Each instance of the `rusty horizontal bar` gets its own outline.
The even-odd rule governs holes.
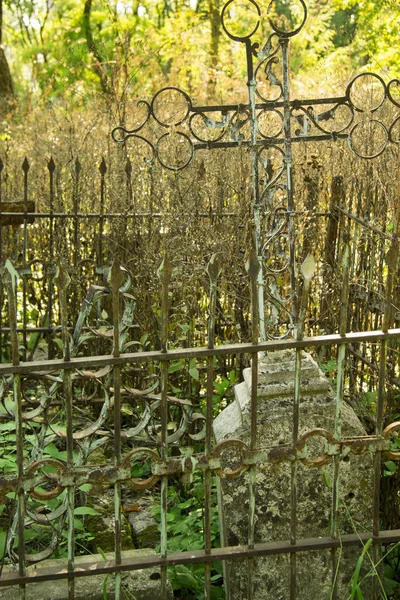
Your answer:
[[[119,365],[144,362],[159,362],[196,357],[203,358],[210,356],[219,356],[237,354],[247,354],[257,352],[266,352],[294,348],[307,348],[343,344],[350,344],[364,342],[372,342],[400,338],[400,328],[389,329],[386,333],[380,330],[367,332],[352,332],[342,336],[335,334],[305,338],[301,340],[288,339],[260,342],[256,345],[249,343],[239,343],[216,346],[212,349],[205,347],[177,348],[167,352],[153,351],[121,354],[118,358],[111,355],[103,355],[88,357],[77,357],[67,361],[60,359],[56,359],[41,361],[22,362],[18,365],[6,363],[0,365],[0,376],[12,373],[28,374],[32,372],[46,372],[64,369],[80,369],[87,366],[98,367],[109,365]]]
[[[228,104],[226,105],[198,106],[192,106],[191,112],[196,113],[218,112],[241,111],[251,110],[250,104]],[[294,108],[317,105],[332,104],[339,104],[346,101],[346,96],[338,96],[340,97],[322,98],[315,98],[299,100],[294,99],[289,102],[289,105]],[[284,101],[273,101],[271,102],[256,103],[254,107],[258,110],[280,108],[284,106]]]
[[[285,138],[271,138],[264,139],[258,139],[254,145],[251,140],[243,141],[219,142],[209,142],[193,143],[193,149],[198,150],[223,149],[241,147],[254,147],[252,146],[269,147],[272,145],[283,145],[289,141]],[[292,143],[305,142],[334,141],[340,139],[348,139],[348,133],[332,133],[330,134],[313,135],[292,137],[288,140]]]
[[[66,213],[4,213],[0,212],[0,217],[9,215],[26,217],[33,216],[40,218],[87,218],[120,218],[124,217],[137,218],[163,218],[168,216],[172,213],[137,212],[121,213],[80,213],[76,214]],[[197,212],[193,215],[200,218],[231,217],[239,216],[237,212],[230,212],[214,210],[210,210],[208,211]],[[330,212],[319,211],[311,213],[313,217],[325,217],[332,216]],[[295,211],[291,214],[302,216],[310,211]]]
[[[169,215],[169,213],[153,212],[134,212],[112,213],[88,213],[84,212],[74,213],[56,213],[16,212],[0,212],[0,217],[4,216],[5,217],[10,216],[27,218],[31,217],[40,218],[64,218],[68,219],[85,218],[135,218],[143,217],[144,218],[152,217],[157,218],[162,218]],[[196,216],[206,218],[212,216],[227,216],[231,217],[237,215],[237,213],[232,212],[202,211],[204,212],[195,213]]]
[[[362,532],[355,534],[347,534],[338,539],[330,537],[323,537],[300,539],[293,545],[288,540],[265,543],[257,543],[250,549],[246,546],[234,546],[211,549],[211,552],[206,554],[204,550],[195,550],[169,554],[164,559],[157,555],[141,556],[137,558],[123,558],[117,566],[114,561],[100,561],[81,563],[72,571],[67,570],[66,563],[61,569],[56,567],[46,568],[37,567],[30,573],[20,577],[17,573],[3,572],[0,581],[0,587],[33,583],[41,581],[57,580],[98,575],[104,575],[117,571],[126,571],[163,566],[171,566],[179,564],[194,564],[211,562],[221,560],[255,557],[329,549],[342,547],[361,546],[371,539],[376,543],[386,545],[400,541],[400,529],[387,531],[380,531],[377,537],[370,532]]]
[[[237,446],[238,440],[225,440],[222,445],[217,445],[209,456],[199,453],[189,457],[162,459],[154,450],[138,449],[130,457],[124,456],[123,465],[117,468],[104,465],[71,467],[66,473],[64,462],[54,460],[51,465],[57,468],[57,474],[54,474],[54,490],[50,492],[52,497],[59,495],[64,488],[71,486],[77,487],[89,483],[98,486],[104,484],[109,485],[124,481],[129,482],[134,489],[149,489],[157,483],[160,477],[192,473],[196,471],[215,471],[219,477],[231,479],[236,477],[253,465],[279,464],[285,461],[293,462],[297,460],[309,467],[321,468],[330,462],[335,455],[344,460],[350,453],[357,455],[367,452],[374,453],[383,452],[395,460],[400,460],[400,455],[391,452],[390,431],[397,431],[398,423],[392,423],[383,437],[369,436],[336,440],[324,430],[317,429],[312,430],[301,436],[295,446],[281,445],[254,450],[244,447],[242,449],[243,455],[236,468],[225,470],[220,461],[221,453]],[[48,464],[48,458],[37,461],[28,469],[29,473],[22,483],[23,489],[28,493],[36,493],[35,489],[41,482],[41,469]],[[147,479],[132,479],[130,461],[135,456],[146,456],[151,463],[151,476]],[[307,448],[307,440],[318,437],[328,442],[325,449],[319,456],[311,457]],[[16,476],[8,479],[0,479],[0,498],[9,492],[17,490],[18,480]]]
[[[360,224],[365,228],[371,231],[380,235],[386,239],[391,240],[393,237],[391,233],[387,233],[376,227],[375,227],[360,217],[348,211],[340,206],[335,204],[334,207],[338,210],[343,214],[356,222]]]

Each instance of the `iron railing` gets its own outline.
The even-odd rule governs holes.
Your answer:
[[[385,318],[380,331],[346,333],[346,270],[343,285],[341,328],[338,334],[303,338],[302,327],[307,287],[305,283],[297,339],[258,342],[257,295],[258,262],[253,256],[248,267],[253,303],[253,343],[215,346],[215,303],[220,270],[214,259],[207,268],[210,280],[208,346],[200,348],[168,348],[168,314],[171,268],[166,257],[160,270],[161,288],[161,351],[120,352],[123,330],[121,315],[125,276],[116,262],[111,269],[110,282],[113,321],[111,354],[92,356],[77,356],[67,323],[69,278],[64,268],[59,268],[55,281],[59,296],[63,354],[61,359],[21,362],[17,325],[18,274],[8,261],[3,276],[8,296],[12,351],[12,364],[0,365],[2,380],[2,422],[15,424],[17,473],[1,478],[1,495],[3,503],[7,494],[15,494],[6,544],[7,553],[17,564],[17,571],[2,574],[0,586],[19,584],[21,598],[25,598],[25,586],[35,581],[54,579],[68,579],[69,598],[74,598],[74,581],[76,577],[115,573],[116,597],[120,597],[121,572],[156,565],[161,567],[163,591],[167,598],[166,570],[169,565],[205,563],[205,598],[209,598],[211,565],[213,561],[243,557],[251,562],[254,557],[282,553],[291,554],[291,597],[296,598],[296,553],[311,550],[361,544],[371,537],[378,557],[381,546],[400,540],[400,530],[380,531],[381,459],[399,460],[400,452],[392,448],[400,423],[385,424],[384,417],[388,344],[399,339],[400,329],[389,329],[393,280],[389,272]],[[249,478],[250,513],[248,546],[212,548],[210,527],[212,474],[219,478],[238,478],[248,469],[254,472],[258,465],[277,464],[287,460],[294,467],[301,462],[314,469],[333,461],[335,466],[332,493],[331,528],[317,539],[296,539],[296,468],[292,468],[292,492],[287,496],[292,508],[291,539],[259,542],[254,538],[255,478]],[[323,346],[337,347],[336,422],[334,431],[313,430],[299,437],[300,385],[296,386],[293,407],[293,438],[285,444],[270,448],[257,447],[257,403],[258,353],[294,347],[299,358],[302,349],[314,350]],[[232,439],[213,445],[212,434],[214,379],[214,358],[227,355],[249,355],[252,359],[251,435],[249,444]],[[84,484],[90,484],[99,490],[111,485],[115,491],[115,560],[109,561],[74,565],[74,513],[77,489]],[[358,439],[341,438],[341,409],[348,384],[346,372],[346,350],[361,343],[379,344],[379,372],[376,403],[376,426],[374,434]],[[196,471],[203,473],[205,489],[204,512],[204,546],[193,552],[168,553],[168,512],[167,489],[171,477],[191,476]],[[121,488],[126,485],[140,491],[160,485],[161,519],[160,553],[156,556],[124,559],[121,552]],[[374,454],[374,488],[371,492],[373,520],[369,533],[341,535],[337,518],[340,463],[349,452],[358,455],[365,452]],[[190,402],[178,407],[182,412],[171,433],[171,411],[177,403],[170,397],[168,365],[177,360],[187,360],[195,357],[198,364],[206,364],[204,411],[186,411]],[[133,427],[123,428],[121,422],[121,402],[129,387],[129,368],[159,365],[159,395],[134,389],[131,401],[136,410],[136,420]],[[96,384],[103,402],[99,418],[79,428],[76,417],[76,382],[83,379]],[[68,539],[68,566],[58,570],[38,567],[32,572],[26,572],[27,565],[38,562],[52,555],[60,542],[65,527]],[[24,541],[26,530],[36,522],[46,523],[53,534],[47,547],[32,555]],[[114,461],[106,465],[91,465],[84,460],[102,439],[113,444]],[[24,392],[24,380],[34,381],[45,390],[38,406],[29,411],[29,400]],[[178,458],[170,451],[177,445],[183,448],[186,435],[189,440],[203,440],[203,450]],[[136,459],[147,460],[151,466],[151,474],[143,479],[132,478],[131,468]],[[59,506],[44,517],[31,506],[35,500],[48,500],[59,498]],[[49,439],[56,440],[59,447],[66,449],[66,460],[42,456]],[[159,424],[149,436],[154,446],[138,446],[138,435],[148,430],[149,416]],[[27,432],[32,431],[32,423],[40,423],[40,428],[30,458],[26,457]],[[311,438],[321,439],[325,449],[319,456],[310,455],[306,445]],[[55,418],[54,399],[61,397],[66,429]],[[224,453],[240,451],[236,468],[224,466]],[[253,569],[249,568],[249,598],[253,597]],[[300,381],[301,361],[296,360],[295,381]],[[128,449],[123,444],[130,439],[135,442]],[[305,279],[311,275],[304,268]]]

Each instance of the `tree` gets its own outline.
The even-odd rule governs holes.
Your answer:
[[[14,97],[14,92],[10,70],[7,59],[4,52],[3,43],[3,0],[0,0],[0,113],[5,114],[9,110]]]

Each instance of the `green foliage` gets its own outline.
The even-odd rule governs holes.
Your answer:
[[[348,600],[363,600],[363,595],[361,591],[360,584],[360,573],[363,562],[366,554],[367,554],[370,547],[372,543],[372,539],[369,539],[363,547],[362,551],[357,561],[356,567],[353,574],[350,582],[352,587],[350,596]]]
[[[338,364],[336,360],[332,359],[330,360],[329,360],[325,363],[320,363],[319,365],[322,371],[328,378],[333,386],[335,386],[336,382],[336,374],[338,366]]]
[[[197,472],[193,476],[193,483],[182,487],[179,492],[176,485],[168,487],[168,510],[167,514],[168,548],[169,552],[178,552],[202,549],[204,545],[204,485],[202,476]],[[168,576],[174,590],[182,599],[188,595],[193,599],[200,600],[204,598],[204,565],[187,566],[183,565],[178,565],[168,569]],[[213,480],[211,502],[211,538],[212,546],[219,546],[219,520],[216,496],[215,478]],[[211,581],[211,596],[212,600],[224,599],[224,595],[221,587],[222,581],[222,563],[213,563]],[[152,511],[154,516],[160,521],[161,505],[156,503]]]
[[[7,0],[4,9],[4,41],[7,52],[18,97],[29,111],[35,102],[73,101],[75,106],[88,106],[91,96],[97,93],[116,105],[121,116],[128,98],[138,92],[151,94],[166,83],[177,85],[201,97],[207,88],[222,96],[230,93],[233,73],[238,78],[245,72],[245,58],[227,51],[231,42],[224,37],[218,15],[223,3],[185,0],[178,4],[148,0],[141,2],[94,0],[88,12],[84,10],[85,4],[76,0],[48,2],[43,1]],[[321,67],[321,76],[338,72],[345,78],[356,68],[390,69],[395,74],[399,66],[397,47],[399,20],[399,5],[393,0],[359,2],[355,0],[338,0],[328,3],[317,0],[308,0],[308,21],[301,35],[293,39],[294,49],[291,57],[292,69],[302,77],[308,74],[314,78],[316,67]],[[299,16],[297,3],[275,2],[275,7],[290,28],[297,27]],[[262,9],[263,17],[259,34],[266,39],[271,29]]]
[[[385,593],[390,597],[396,598],[400,591],[400,544],[398,543],[385,549],[384,574],[384,585]]]

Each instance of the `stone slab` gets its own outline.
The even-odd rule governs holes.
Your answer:
[[[270,353],[260,361],[257,394],[257,448],[266,449],[281,445],[291,445],[295,362],[295,351],[285,350]],[[256,472],[256,493],[255,542],[270,542],[290,539],[290,512],[291,464],[285,462],[278,465],[258,465]],[[373,461],[372,453],[359,456],[351,455],[340,461],[339,480],[339,530],[341,534],[357,532],[372,527]],[[297,469],[297,538],[310,538],[330,535],[330,524],[332,497],[333,462],[320,469],[307,467],[299,463]],[[300,412],[299,437],[312,429],[323,428],[333,433],[335,425],[336,398],[329,382],[311,356],[302,351],[302,373],[300,389]],[[248,543],[250,476],[248,470],[233,480],[218,479],[222,545],[246,545]],[[331,600],[332,559],[329,551],[300,553],[297,557],[297,600]],[[228,438],[240,439],[249,445],[250,435],[251,369],[244,371],[244,382],[236,386],[234,403],[218,415],[213,426],[216,443]],[[288,554],[255,559],[254,600],[289,600],[290,564]],[[225,562],[226,600],[242,600],[247,597],[248,583],[248,571],[247,560]],[[349,582],[360,553],[359,548],[343,550],[338,571],[338,598],[347,598],[351,592]],[[355,437],[367,435],[351,406],[343,402],[343,437]],[[323,440],[314,438],[307,445],[309,456],[317,459],[323,450]],[[220,459],[229,470],[237,466],[237,457],[225,452]],[[370,580],[366,579],[363,589],[364,599],[370,598]]]

